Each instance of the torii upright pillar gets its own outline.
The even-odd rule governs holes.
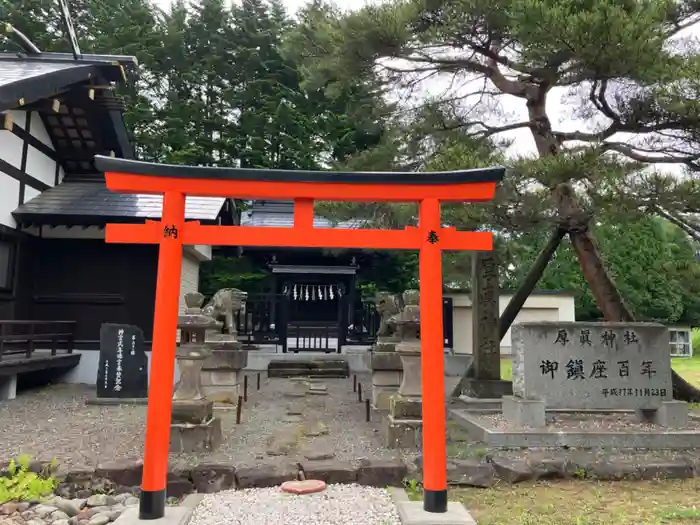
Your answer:
[[[440,201],[487,201],[494,197],[496,184],[504,175],[503,167],[449,172],[417,173],[357,173],[207,168],[163,165],[97,156],[96,167],[105,172],[108,188],[114,192],[164,194],[162,220],[139,225],[113,224],[107,225],[106,242],[160,244],[154,321],[152,363],[150,380],[140,517],[145,520],[164,517],[179,292],[183,245],[205,244],[239,246],[393,249],[419,250],[422,358],[424,510],[434,513],[447,512],[446,443],[441,253],[445,250],[492,250],[492,235],[488,232],[464,232],[441,226]],[[295,199],[293,228],[202,225],[196,222],[185,222],[185,195],[210,196],[226,195],[244,199]],[[401,230],[346,229],[314,228],[314,200],[368,202],[419,202],[419,225]]]

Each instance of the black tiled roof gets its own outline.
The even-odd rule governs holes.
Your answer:
[[[161,217],[162,209],[162,195],[141,195],[114,193],[101,182],[65,182],[45,191],[16,209],[13,214],[18,223],[26,224],[81,225],[100,225],[111,222],[140,222],[145,219],[157,219]],[[199,220],[205,222],[216,221],[225,202],[225,198],[209,197],[187,197],[185,214],[187,220]]]
[[[34,58],[8,56],[7,54],[0,54],[0,111],[17,108],[43,99],[52,97],[64,91],[73,84],[87,81],[98,76],[104,77],[108,81],[115,81],[121,78],[121,69],[118,63],[103,61],[86,61],[43,59],[41,55]]]
[[[293,201],[289,200],[282,201],[262,200],[258,200],[250,202],[250,207],[241,213],[241,225],[250,226],[275,227],[293,227]],[[335,223],[323,217],[314,216],[314,227],[321,228],[360,228],[364,224],[363,221],[356,220],[344,221]]]

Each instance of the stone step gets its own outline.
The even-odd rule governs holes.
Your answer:
[[[453,404],[455,408],[465,409],[472,411],[500,411],[502,407],[501,399],[481,399],[462,395],[455,399],[454,398]]]
[[[349,364],[347,360],[333,359],[311,359],[307,360],[271,360],[268,365],[268,369],[285,368],[294,368],[310,370],[333,368],[348,368]]]
[[[349,378],[349,371],[340,369],[303,370],[297,369],[273,369],[268,371],[268,377],[275,378],[283,378],[300,377],[311,378]]]
[[[468,431],[473,430],[473,426],[467,423],[465,416],[473,411],[459,408],[448,408],[448,418],[452,421],[456,423],[459,427],[463,428]]]
[[[350,376],[349,363],[343,360],[317,360],[289,361],[271,360],[268,366],[268,377],[287,377],[302,376],[307,377],[346,378]]]

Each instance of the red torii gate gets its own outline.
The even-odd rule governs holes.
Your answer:
[[[298,171],[177,166],[95,156],[96,168],[106,173],[107,187],[114,192],[145,194],[164,194],[162,219],[141,224],[108,224],[105,242],[159,244],[159,254],[150,379],[140,511],[140,519],[157,519],[163,517],[165,508],[179,294],[183,245],[207,244],[212,245],[394,249],[419,250],[422,357],[424,509],[429,512],[447,512],[446,450],[441,250],[492,250],[491,232],[466,232],[441,226],[440,201],[487,201],[494,197],[496,185],[504,176],[504,167],[445,172],[415,173]],[[244,199],[295,199],[293,228],[233,226],[208,226],[185,221],[185,195],[200,196],[226,196]],[[369,202],[419,202],[419,225],[401,230],[314,228],[314,200]]]

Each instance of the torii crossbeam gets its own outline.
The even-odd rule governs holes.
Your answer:
[[[162,219],[141,224],[108,224],[106,231],[106,242],[159,244],[159,254],[152,350],[152,370],[157,371],[150,377],[140,514],[140,519],[157,519],[164,516],[165,507],[179,293],[183,245],[207,244],[212,245],[399,249],[419,251],[422,356],[424,510],[441,514],[447,512],[446,446],[441,254],[442,250],[470,250],[487,251],[492,249],[492,234],[488,232],[465,232],[441,226],[440,201],[480,202],[493,199],[497,183],[504,177],[504,167],[444,172],[418,173],[296,171],[175,166],[96,156],[96,168],[106,173],[107,188],[118,193],[164,194]],[[185,195],[253,199],[294,199],[294,222],[292,228],[232,226],[207,226],[194,222],[185,222]],[[395,230],[314,228],[314,204],[316,200],[367,202],[419,202],[419,226]]]

